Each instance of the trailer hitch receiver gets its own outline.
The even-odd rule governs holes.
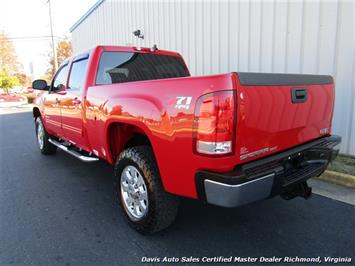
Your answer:
[[[284,199],[289,200],[294,198],[298,196],[308,199],[312,194],[312,188],[308,186],[307,182],[305,181],[300,183],[299,183],[289,187],[290,188],[286,188],[281,194],[281,197]]]

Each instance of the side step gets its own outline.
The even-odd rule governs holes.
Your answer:
[[[69,148],[63,145],[59,142],[52,139],[48,139],[48,141],[60,149],[66,152],[80,160],[84,162],[95,162],[99,160],[99,158],[91,156],[87,156],[83,155],[76,151],[72,150]]]

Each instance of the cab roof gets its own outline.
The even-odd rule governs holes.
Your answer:
[[[165,50],[155,49],[157,50],[151,50],[153,49],[147,47],[127,46],[121,46],[103,45],[99,45],[80,53],[75,55],[63,61],[61,65],[63,65],[69,63],[70,61],[74,61],[82,59],[90,56],[90,54],[102,51],[115,52],[122,52],[143,53],[148,53],[160,55],[172,56],[177,57],[182,57],[179,53],[171,51]]]

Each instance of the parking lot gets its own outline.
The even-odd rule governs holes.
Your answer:
[[[42,156],[38,150],[34,132],[33,120],[30,112],[0,114],[0,238],[0,265],[22,264],[45,265],[131,265],[140,264],[142,257],[187,256],[210,256],[299,256],[314,257],[318,256],[349,257],[355,258],[355,206],[315,194],[309,201],[300,198],[290,201],[286,201],[276,198],[235,209],[225,209],[206,205],[187,199],[182,200],[176,222],[167,230],[152,236],[142,236],[129,228],[116,205],[112,185],[112,167],[104,162],[86,164],[60,151],[54,156]]]

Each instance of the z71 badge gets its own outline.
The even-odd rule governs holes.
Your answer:
[[[192,99],[192,97],[188,96],[177,96],[176,99],[176,103],[175,108],[180,109],[184,109],[188,110],[190,106]]]

